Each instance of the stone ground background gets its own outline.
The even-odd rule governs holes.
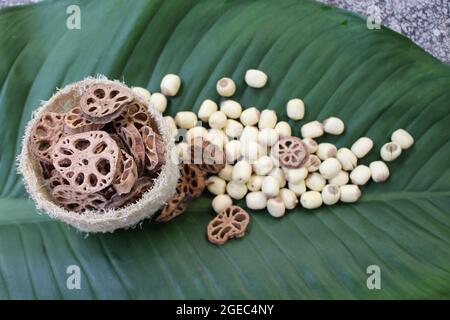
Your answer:
[[[442,61],[450,64],[450,0],[316,0],[318,1],[349,10],[365,16],[379,17],[382,24],[408,37],[431,54]],[[40,0],[0,0],[0,8],[8,6],[18,5],[26,3],[38,2]]]

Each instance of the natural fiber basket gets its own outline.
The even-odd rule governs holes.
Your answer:
[[[111,232],[117,229],[132,227],[144,219],[152,217],[156,211],[162,207],[175,193],[176,184],[179,176],[179,171],[174,154],[174,142],[161,114],[150,107],[149,112],[156,122],[166,147],[166,162],[163,166],[159,175],[154,181],[152,188],[145,192],[138,201],[119,209],[111,209],[107,211],[87,211],[82,214],[65,210],[53,201],[41,172],[39,164],[29,153],[27,145],[31,130],[37,120],[45,111],[60,112],[65,112],[78,105],[80,97],[88,87],[96,83],[126,86],[118,81],[111,81],[102,76],[95,78],[90,77],[78,82],[68,85],[53,95],[48,101],[42,102],[41,106],[34,112],[32,118],[27,125],[22,142],[22,149],[18,159],[18,171],[22,174],[25,187],[36,205],[37,209],[45,211],[50,217],[58,219],[73,226],[83,232]],[[135,94],[135,101],[148,106],[148,102],[142,97]]]

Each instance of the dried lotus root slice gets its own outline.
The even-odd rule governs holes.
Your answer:
[[[39,162],[40,166],[42,175],[44,179],[48,179],[52,176],[52,172],[54,169],[53,165],[51,163],[47,163],[42,161]]]
[[[271,152],[273,157],[280,160],[279,161],[281,165],[287,168],[298,168],[303,166],[307,162],[309,155],[307,148],[301,139],[297,137],[290,136],[278,140],[272,148]]]
[[[80,97],[80,105],[81,109],[88,119],[95,123],[108,123],[120,115],[124,106],[133,101],[134,98],[131,90],[112,84],[94,84]]]
[[[122,140],[119,136],[119,135],[111,133],[112,134],[109,134],[111,138],[115,141],[120,149],[126,149],[126,147]]]
[[[52,160],[50,155],[51,151],[56,143],[57,143],[63,132],[64,114],[57,113],[51,112],[45,112],[37,122],[32,129],[30,137],[28,143],[30,152],[39,160],[46,163],[51,164]]]
[[[204,139],[200,138],[195,138],[191,145],[190,151],[190,155],[191,163],[197,165],[200,169],[205,171],[208,173],[217,173],[225,167],[226,163],[226,156],[222,149],[218,146]]]
[[[132,189],[129,193],[120,195],[116,195],[112,197],[110,202],[107,207],[107,209],[112,209],[119,208],[127,204],[133,203],[139,200],[143,193],[147,191],[153,184],[152,178],[144,177],[140,177],[136,182]]]
[[[117,170],[116,177],[113,181],[113,186],[116,191],[119,195],[130,192],[135,183],[138,178],[138,173],[136,164],[132,156],[131,156],[121,148],[121,160]]]
[[[53,189],[58,186],[63,185],[69,185],[69,181],[63,177],[62,176],[56,169],[52,170],[50,178],[48,180],[49,185],[50,189]]]
[[[184,193],[193,197],[199,197],[205,189],[206,185],[206,175],[198,166],[189,164],[183,164],[179,166],[181,175],[177,185],[177,193]]]
[[[207,231],[209,241],[215,244],[220,245],[224,244],[230,239],[236,237],[243,237],[244,235],[250,219],[249,215],[246,211],[241,208],[237,206],[231,206],[224,209],[208,224]]]
[[[138,168],[138,173],[142,173],[144,167],[145,159],[145,149],[142,137],[136,127],[132,124],[128,124],[128,125],[120,129],[120,136],[124,142],[127,147],[129,152],[133,156],[135,161]]]
[[[131,123],[138,129],[144,126],[151,126],[154,131],[158,133],[156,124],[147,110],[146,106],[136,102],[134,102],[124,107],[120,115],[112,122],[116,132],[120,132],[120,128],[126,126]]]
[[[85,117],[80,107],[77,106],[68,111],[64,119],[64,132],[68,134],[73,134],[102,129],[101,128],[105,125],[104,124],[94,123]]]
[[[190,196],[184,193],[178,193],[165,205],[158,216],[155,220],[157,222],[164,223],[169,221],[181,214],[187,209],[192,199]]]
[[[89,132],[76,134],[64,137],[55,145],[52,151],[52,158],[55,169],[58,170],[63,177],[68,180],[70,185],[75,191],[83,193],[92,193],[97,192],[109,186],[112,182],[115,176],[117,167],[120,160],[119,148],[114,140],[105,131],[91,131]]]
[[[66,210],[78,212],[82,212],[88,210],[94,210],[96,211],[104,209],[108,201],[105,197],[98,193],[90,193],[88,194],[75,191],[71,186],[65,185],[60,185],[53,188],[52,195],[56,202],[63,206]]]
[[[143,126],[140,130],[141,136],[142,136],[145,149],[145,169],[151,172],[158,170],[161,166],[165,164],[165,149],[163,141],[160,136],[156,133],[148,126]]]

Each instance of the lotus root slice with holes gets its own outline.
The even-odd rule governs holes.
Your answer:
[[[144,168],[145,158],[145,149],[142,137],[136,127],[132,124],[128,124],[128,125],[120,129],[120,136],[124,142],[127,147],[129,152],[133,157],[135,161],[138,168],[138,173],[141,174]]]
[[[44,179],[48,179],[52,176],[52,172],[54,169],[53,165],[51,163],[47,163],[42,161],[39,161],[39,165],[41,170],[42,175]]]
[[[226,156],[222,149],[216,145],[204,139],[200,138],[195,138],[191,146],[190,151],[190,155],[191,163],[197,165],[200,169],[213,174],[217,173],[225,167],[226,163]]]
[[[108,200],[99,193],[81,193],[74,190],[71,186],[65,185],[60,185],[53,188],[52,195],[55,200],[67,210],[72,211],[79,212],[83,212],[87,210],[93,210],[98,211],[104,209],[108,202]]]
[[[231,206],[224,209],[208,224],[207,231],[209,241],[213,243],[218,245],[222,245],[226,243],[229,239],[236,237],[243,237],[244,235],[250,219],[249,215],[246,211],[241,208],[237,206]]]
[[[141,198],[142,194],[146,192],[153,184],[153,180],[147,177],[140,177],[136,182],[132,189],[129,193],[120,195],[116,195],[112,197],[110,202],[107,207],[107,209],[114,208],[119,208],[127,204],[133,203],[137,201]]]
[[[55,145],[52,151],[52,158],[55,169],[59,171],[62,176],[69,181],[70,186],[77,192],[86,193],[95,193],[109,186],[112,182],[115,176],[117,167],[120,160],[119,148],[114,140],[105,131],[91,131],[89,132],[76,134],[64,137]]]
[[[52,170],[50,177],[49,176],[48,182],[50,189],[54,189],[56,187],[60,185],[69,185],[69,181],[62,176],[55,168],[54,170]]]
[[[165,164],[165,147],[163,142],[160,136],[156,133],[148,126],[143,126],[140,130],[141,136],[142,136],[145,149],[145,169],[150,172],[153,172],[157,170],[163,165]]]
[[[120,115],[115,119],[114,119],[112,123],[116,131],[116,132],[120,133],[120,128],[129,125],[127,124],[132,124],[138,129],[144,126],[150,126],[154,131],[158,133],[156,124],[147,110],[146,106],[136,102],[134,102],[124,107]]]
[[[118,167],[116,177],[113,181],[113,186],[116,191],[118,195],[129,193],[134,185],[138,178],[138,173],[136,164],[132,156],[131,156],[125,151],[121,148],[121,160]]]
[[[180,167],[180,177],[177,186],[177,193],[184,193],[191,196],[195,198],[200,196],[204,190],[206,186],[206,175],[198,166],[189,164],[181,164]]]
[[[95,123],[107,123],[115,119],[121,114],[123,107],[133,101],[134,97],[131,90],[118,85],[110,84],[94,84],[80,97],[80,106],[82,111],[89,120]]]
[[[85,132],[98,130],[102,128],[105,124],[94,123],[85,117],[80,107],[76,106],[69,111],[66,115],[64,119],[64,132],[68,134],[73,134]]]
[[[186,211],[192,199],[190,196],[182,192],[175,195],[163,208],[158,216],[155,220],[157,222],[164,223],[169,221]]]
[[[57,143],[63,132],[64,114],[49,112],[44,112],[32,129],[28,144],[30,153],[39,160],[52,165],[51,152],[55,144]]]
[[[278,140],[272,148],[271,152],[274,157],[278,159],[281,165],[287,168],[299,168],[303,166],[308,160],[309,154],[305,145],[301,139],[297,137],[290,136]]]

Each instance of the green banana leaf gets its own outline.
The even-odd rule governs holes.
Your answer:
[[[1,10],[0,19],[0,299],[104,299],[108,298],[167,299],[265,298],[270,299],[363,299],[450,298],[450,89],[450,67],[438,61],[404,37],[383,27],[379,30],[367,28],[365,18],[307,0],[221,0],[83,1],[63,0]],[[396,128],[405,128],[415,136],[416,144],[390,164],[391,176],[387,183],[367,185],[360,203],[340,204],[311,211],[299,207],[280,219],[274,219],[266,212],[251,212],[251,223],[246,236],[221,246],[211,245],[206,238],[206,226],[213,217],[210,194],[194,201],[187,213],[165,225],[146,222],[134,229],[87,236],[36,211],[15,169],[15,159],[19,151],[25,125],[40,102],[49,98],[56,89],[90,75],[103,74],[110,78],[121,79],[129,85],[147,87],[151,92],[158,91],[161,78],[167,73],[178,73],[184,81],[178,96],[170,100],[169,113],[190,109],[196,111],[206,97],[219,101],[214,85],[221,76],[231,76],[239,86],[235,98],[245,106],[276,109],[280,118],[286,120],[285,102],[294,97],[303,97],[307,110],[305,119],[301,122],[289,121],[297,135],[302,123],[335,115],[346,121],[346,131],[342,136],[322,138],[341,146],[348,146],[360,136],[369,136],[375,141],[374,150],[361,162],[366,164],[379,158],[378,151]],[[269,76],[268,85],[263,90],[246,87],[242,78],[249,67],[264,70]],[[81,8],[81,29],[68,30],[66,8],[74,3]],[[70,290],[66,284],[69,265],[78,265],[81,271],[81,289]],[[372,265],[380,266],[381,289],[369,289],[367,268]]]

